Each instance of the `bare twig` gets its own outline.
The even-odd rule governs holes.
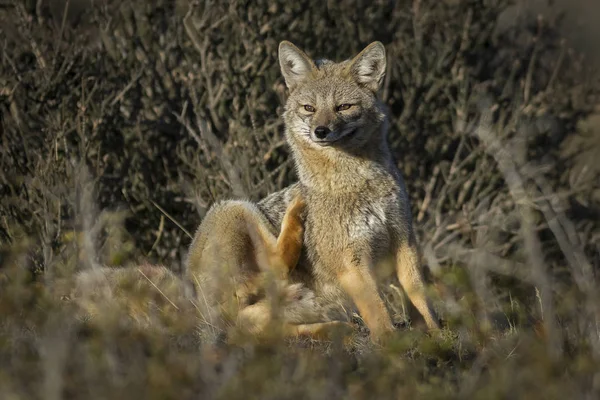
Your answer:
[[[515,278],[527,283],[534,284],[531,274],[526,272],[526,265],[507,259],[502,258],[483,249],[469,249],[464,247],[457,243],[451,243],[446,247],[446,251],[450,258],[466,264],[475,266],[497,274]]]
[[[118,103],[118,102],[122,100],[125,95],[133,86],[136,83],[143,73],[144,69],[140,69],[130,81],[116,97],[111,101],[110,105],[111,107]]]
[[[56,62],[60,47],[60,43],[62,40],[64,32],[64,28],[65,28],[70,4],[70,0],[66,0],[63,6],[64,6],[63,13],[60,30],[58,35],[54,53],[53,61],[54,63]]]
[[[417,218],[417,222],[421,222],[430,203],[431,202],[433,190],[435,187],[440,170],[439,166],[435,165],[432,176],[427,186],[426,190],[426,194],[422,204],[419,211]]]
[[[149,255],[155,248],[161,239],[164,228],[164,215],[161,215],[156,239],[151,248],[148,252],[147,254]]]
[[[188,231],[178,222],[168,213],[160,206],[156,203],[154,201],[150,200],[151,203],[160,211],[166,216],[177,226],[190,238],[193,238],[189,231]]]
[[[143,277],[147,279],[154,288],[156,288],[159,293],[172,305],[175,309],[179,311],[179,307],[169,299],[155,283],[139,268],[138,267],[138,271]]]
[[[507,151],[494,136],[490,127],[491,116],[488,112],[482,116],[481,122],[475,133],[484,145],[488,154],[494,158],[520,213],[522,234],[530,265],[532,269],[532,277],[540,291],[543,307],[546,313],[544,324],[548,337],[548,344],[547,348],[550,356],[556,359],[562,357],[562,334],[556,325],[551,285],[546,269],[541,244],[536,232],[534,224],[534,217],[531,200],[528,198],[523,181],[516,166]]]

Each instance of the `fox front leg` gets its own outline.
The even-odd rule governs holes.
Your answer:
[[[394,328],[391,319],[383,301],[379,293],[375,278],[372,274],[371,263],[370,258],[361,262],[357,262],[350,254],[344,258],[343,268],[338,274],[338,279],[341,286],[348,296],[352,299],[360,314],[369,329],[372,340],[378,342],[383,341]]]
[[[401,241],[396,251],[396,264],[398,280],[412,303],[424,319],[429,330],[436,330],[440,328],[439,322],[425,291],[425,283],[420,268],[416,241],[414,238]]]

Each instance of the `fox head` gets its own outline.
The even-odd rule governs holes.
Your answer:
[[[282,73],[290,93],[287,101],[284,119],[286,123],[287,133],[292,141],[315,148],[330,147],[338,149],[350,149],[366,146],[370,141],[379,139],[381,125],[385,118],[382,106],[375,96],[382,83],[386,67],[386,53],[382,42],[373,42],[352,59],[337,63],[327,60],[314,61],[301,50],[287,40],[279,44],[279,60]]]

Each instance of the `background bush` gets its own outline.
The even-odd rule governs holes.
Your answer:
[[[597,273],[600,261],[600,103],[593,24],[597,11],[585,2],[423,1],[134,1],[52,1],[0,2],[2,56],[0,60],[0,219],[0,296],[4,319],[0,338],[0,378],[5,395],[66,396],[126,397],[130,393],[189,398],[199,395],[237,397],[253,392],[275,397],[379,397],[456,395],[557,397],[563,394],[591,396],[600,392],[599,357]],[[382,354],[356,350],[351,354],[328,348],[296,352],[287,347],[247,354],[232,348],[218,374],[192,343],[174,345],[154,331],[136,332],[145,339],[137,344],[133,333],[112,327],[90,342],[78,339],[69,351],[69,332],[59,335],[68,316],[45,290],[53,280],[98,262],[118,266],[149,259],[179,270],[192,234],[210,205],[220,198],[244,197],[256,200],[296,180],[280,117],[286,94],[277,59],[277,45],[283,39],[290,40],[313,56],[342,60],[355,54],[374,39],[384,42],[388,53],[388,71],[381,95],[391,113],[390,142],[409,189],[417,230],[442,314],[450,326],[448,343],[433,343],[412,331],[400,332],[398,345]],[[399,319],[406,320],[401,292],[388,287],[387,300]]]

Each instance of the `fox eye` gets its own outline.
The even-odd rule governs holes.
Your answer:
[[[308,112],[313,113],[315,112],[315,108],[313,106],[309,105],[303,105],[304,109]]]
[[[342,104],[338,106],[337,106],[336,110],[339,111],[344,111],[349,109],[354,105],[350,104]]]

